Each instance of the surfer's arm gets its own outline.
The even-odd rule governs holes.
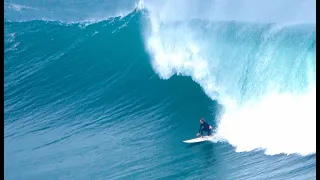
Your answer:
[[[198,133],[200,133],[201,129],[203,125],[204,124],[200,124],[199,130]]]

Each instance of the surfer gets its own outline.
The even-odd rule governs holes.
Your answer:
[[[200,120],[200,126],[198,134],[196,136],[202,135],[200,136],[203,137],[203,131],[206,131],[208,136],[209,136],[213,133],[212,132],[213,127],[206,122],[205,121],[202,117]]]

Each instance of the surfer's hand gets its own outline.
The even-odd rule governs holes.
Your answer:
[[[198,132],[196,136],[199,136],[201,134],[199,133]]]

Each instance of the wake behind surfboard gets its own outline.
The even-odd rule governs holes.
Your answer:
[[[201,137],[188,140],[182,141],[185,143],[197,143],[207,141],[213,140],[213,135],[209,136],[203,136],[201,139]]]

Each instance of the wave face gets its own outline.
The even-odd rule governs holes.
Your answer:
[[[316,133],[316,54],[315,1],[284,1],[280,2],[262,1],[258,4],[254,1],[241,2],[225,1],[200,1],[196,3],[181,1],[120,1],[116,3],[104,2],[98,5],[90,1],[81,3],[71,1],[61,2],[49,2],[5,1],[4,48],[4,101],[5,179],[102,179],[131,178],[236,179],[315,179]],[[192,138],[197,133],[200,116],[215,126],[215,139],[209,143],[186,147],[181,141]],[[271,16],[266,9],[274,9]]]

